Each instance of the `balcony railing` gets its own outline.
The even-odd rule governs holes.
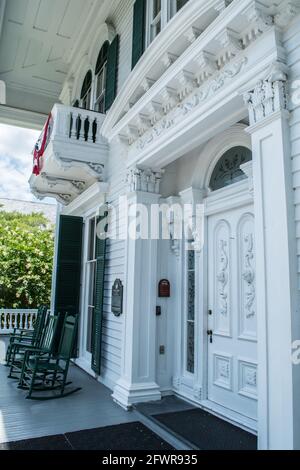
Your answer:
[[[6,335],[12,333],[14,330],[14,328],[22,328],[30,330],[33,328],[34,322],[36,318],[37,313],[37,309],[0,309],[0,335]]]
[[[101,134],[101,130],[105,115],[88,110],[56,104],[53,109],[36,147],[39,152],[38,157],[35,157],[35,166],[34,173],[30,179],[31,190],[38,198],[53,197],[66,206],[96,182],[103,182],[104,176],[104,171],[108,156],[108,144]]]

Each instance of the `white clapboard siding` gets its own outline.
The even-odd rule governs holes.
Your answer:
[[[300,290],[300,104],[295,104],[291,98],[290,103],[291,116],[290,123],[291,153],[293,178],[292,178],[294,193],[295,215],[295,226],[297,241],[298,269],[298,286]],[[284,36],[284,46],[287,52],[287,61],[289,68],[289,82],[292,87],[293,80],[300,80],[300,35],[299,31],[300,25],[300,16],[298,16]],[[291,86],[291,93],[293,93],[293,90]]]
[[[115,11],[111,16],[110,19],[120,37],[119,62],[118,90],[119,92],[122,87],[124,83],[131,71],[132,45],[132,37],[133,15],[133,10],[134,0],[122,0],[117,7]]]
[[[105,274],[104,289],[102,343],[102,359],[101,357],[102,370],[101,374],[103,382],[112,389],[120,376],[121,370],[122,337],[125,311],[121,317],[115,317],[111,311],[111,290],[114,282],[118,277],[124,284],[125,276],[124,272],[125,262],[125,241],[117,239],[110,239],[107,244]],[[110,192],[108,195],[108,202],[111,206],[118,207],[119,201],[119,197],[126,193],[126,160],[118,143],[112,143],[108,160],[107,174],[110,185]],[[119,217],[118,221],[120,231],[124,233],[125,217]],[[118,20],[121,24],[117,17],[114,21],[117,30],[120,35],[122,48],[122,31],[119,31]],[[109,227],[109,231],[114,232],[114,227]],[[123,15],[121,9],[119,14]],[[122,70],[122,64],[119,69]],[[121,49],[120,55],[123,54]]]

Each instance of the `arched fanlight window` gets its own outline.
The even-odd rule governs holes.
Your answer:
[[[108,55],[109,43],[107,40],[103,45],[99,53],[97,61],[95,73],[96,75],[95,100],[95,111],[102,113],[105,113],[105,95],[106,81],[107,63]]]
[[[220,159],[217,164],[212,174],[209,187],[213,191],[220,189],[229,185],[233,184],[246,178],[246,176],[240,168],[241,165],[248,162],[252,160],[252,151],[245,147],[240,146],[232,148],[225,153]]]
[[[81,93],[81,107],[84,109],[90,109],[91,99],[92,79],[92,72],[88,71],[85,77],[82,88]]]

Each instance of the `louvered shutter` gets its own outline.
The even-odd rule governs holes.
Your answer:
[[[67,313],[75,315],[79,315],[80,289],[82,261],[82,243],[83,219],[79,217],[61,216],[59,223],[59,232],[57,258],[55,296],[55,313]],[[62,324],[57,327],[58,334],[61,332]],[[55,343],[59,344],[59,337]],[[63,322],[63,318],[61,318],[61,323]]]
[[[132,50],[132,70],[143,54],[145,49],[145,31],[146,9],[146,0],[136,0],[134,7],[133,29]]]
[[[110,45],[108,50],[107,65],[106,85],[105,92],[105,111],[109,110],[113,103],[117,94],[118,70],[119,48],[119,34],[114,39]]]
[[[95,298],[94,305],[95,305],[93,317],[93,326],[92,349],[92,369],[96,374],[100,375],[101,371],[101,354],[102,332],[103,307],[104,291],[105,260],[106,244],[106,239],[103,240],[97,237],[96,246],[96,255],[97,263],[96,268],[95,291]],[[107,217],[107,213],[102,217],[98,217],[97,224]]]

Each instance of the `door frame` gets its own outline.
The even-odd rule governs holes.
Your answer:
[[[82,265],[83,273],[82,277],[81,294],[81,313],[82,311],[80,326],[80,338],[79,357],[76,362],[84,371],[96,378],[96,375],[92,369],[91,365],[92,357],[90,353],[90,358],[86,350],[87,330],[88,308],[87,300],[88,298],[88,293],[87,284],[88,280],[87,263],[88,248],[89,236],[89,222],[92,218],[96,218],[99,212],[99,207],[94,207],[86,212],[83,217],[84,221],[83,246],[83,254]]]
[[[199,326],[197,329],[197,335],[202,329],[203,345],[196,351],[197,357],[197,362],[201,369],[197,374],[201,373],[202,382],[201,405],[223,417],[232,421],[248,429],[257,430],[257,422],[247,418],[212,402],[208,398],[208,336],[205,334],[208,328],[208,302],[209,296],[208,271],[209,267],[208,250],[208,225],[209,217],[233,209],[238,208],[252,204],[254,207],[254,198],[253,193],[249,179],[244,180],[210,193],[203,199],[204,207],[204,241],[203,252],[200,256],[200,263],[197,265],[200,272],[199,278],[203,281],[197,286],[197,290],[205,293],[197,304],[198,308],[198,318]]]

